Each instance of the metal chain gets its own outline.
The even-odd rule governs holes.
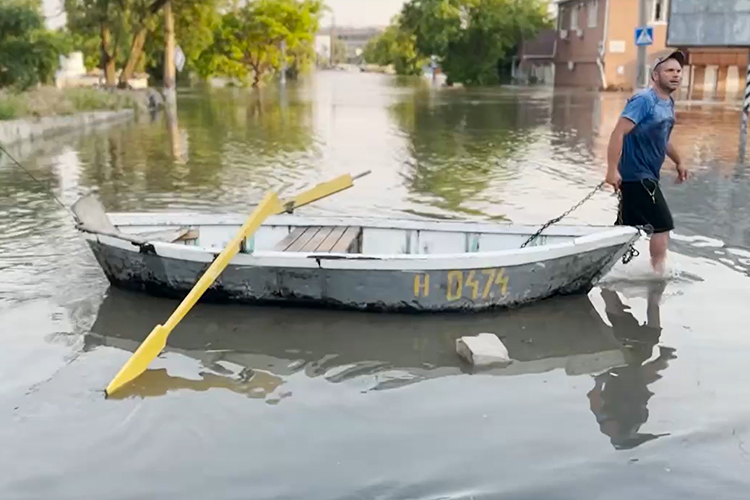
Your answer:
[[[526,240],[520,247],[524,248],[530,243],[536,239],[546,229],[550,226],[558,222],[581,206],[593,196],[600,189],[604,186],[605,182],[601,181],[594,189],[575,205],[559,216],[547,222],[537,231]],[[627,264],[640,254],[633,244],[630,244],[622,257],[623,264]],[[617,193],[618,197],[618,206],[617,225],[622,225],[622,194],[618,189]],[[648,228],[637,226],[637,230],[649,233]]]
[[[630,244],[626,250],[622,257],[622,264],[628,264],[634,258],[640,255],[639,251],[635,248],[633,244]],[[616,225],[622,225],[622,194],[620,190],[617,190],[618,202],[618,211]],[[641,230],[641,227],[637,227],[637,229]]]
[[[558,222],[581,206],[589,199],[600,189],[604,186],[605,182],[603,181],[595,187],[591,192],[575,205],[565,212],[559,216],[547,222],[537,231],[526,240],[521,246],[521,248],[524,248],[539,236],[545,229],[554,224]]]

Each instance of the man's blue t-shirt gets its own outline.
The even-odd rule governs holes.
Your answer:
[[[630,133],[624,136],[623,146],[619,166],[619,172],[624,182],[648,179],[659,180],[661,167],[665,159],[668,141],[675,121],[673,98],[662,99],[652,87],[631,97],[621,115],[633,122],[635,126]]]

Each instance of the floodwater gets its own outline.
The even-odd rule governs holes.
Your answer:
[[[154,325],[165,320],[177,303],[111,289],[67,215],[31,178],[2,158],[0,171],[0,499],[32,499],[519,499],[746,498],[750,479],[750,389],[745,379],[750,353],[750,232],[748,171],[737,162],[739,111],[719,104],[679,105],[674,139],[694,177],[688,184],[676,186],[669,162],[665,167],[665,190],[676,221],[667,281],[649,282],[645,241],[638,259],[617,268],[587,296],[557,298],[509,312],[468,315],[415,316],[199,304],[174,331],[167,350],[140,380],[115,398],[104,399],[103,389]],[[256,96],[234,89],[181,91],[176,122],[159,115],[13,149],[30,172],[67,204],[94,189],[111,211],[177,210],[246,211],[270,188],[284,188],[286,194],[342,173],[372,170],[355,187],[305,209],[306,213],[376,214],[380,216],[503,219],[541,224],[572,206],[602,180],[607,137],[627,96],[544,89],[440,89],[384,76],[326,72],[301,85]],[[490,331],[503,337],[515,362],[505,369],[472,371],[461,364],[453,351],[456,337]],[[565,221],[580,223],[614,222],[616,198],[602,190]]]

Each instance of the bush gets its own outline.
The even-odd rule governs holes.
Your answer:
[[[0,92],[0,120],[7,120],[26,117],[57,116],[67,115],[82,112],[128,109],[136,109],[138,105],[137,94],[125,91],[113,91],[87,88],[59,89],[51,87],[44,87],[31,91],[20,93]]]

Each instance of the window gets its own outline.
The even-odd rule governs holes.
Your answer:
[[[589,0],[587,7],[588,19],[588,28],[594,28],[597,26],[598,16],[598,0]]]
[[[669,0],[646,0],[646,10],[647,14],[650,18],[650,23],[666,23],[668,14]]]
[[[570,30],[573,31],[578,29],[578,21],[580,6],[579,4],[575,4],[570,10]]]

